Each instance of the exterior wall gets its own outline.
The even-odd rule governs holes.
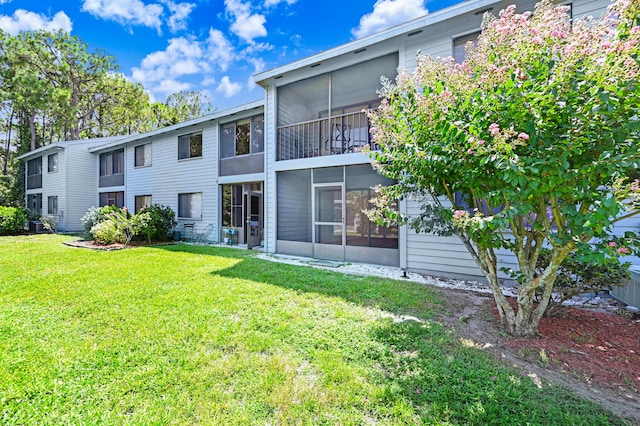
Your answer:
[[[98,157],[88,152],[89,146],[82,144],[71,144],[64,150],[67,154],[66,160],[64,164],[65,171],[64,176],[66,183],[66,202],[65,219],[67,227],[66,231],[83,231],[81,219],[89,208],[98,205],[97,188],[98,182],[99,166]]]
[[[478,10],[455,16],[429,26],[387,39],[374,38],[364,52],[357,54],[347,50],[333,57],[322,60],[319,65],[289,69],[280,76],[265,81],[266,97],[266,144],[272,148],[266,155],[267,251],[276,252],[276,213],[277,209],[276,174],[277,170],[296,169],[346,164],[353,160],[349,154],[326,158],[305,159],[275,162],[277,119],[277,87],[387,54],[395,51],[399,53],[399,66],[410,71],[415,68],[418,50],[436,57],[444,57],[453,55],[453,39],[481,30],[482,10],[489,8],[495,14],[513,2],[506,1],[488,2]],[[461,242],[455,237],[443,237],[416,233],[409,229],[400,229],[400,267],[439,275],[482,279],[481,273]],[[606,0],[580,0],[571,2],[574,19],[589,15],[599,17],[610,3]],[[500,267],[518,268],[515,257],[507,251],[498,252]],[[419,211],[420,203],[415,200],[408,200],[400,206],[403,212],[416,215]],[[532,0],[517,1],[518,11],[533,10],[536,2]]]
[[[483,279],[482,274],[462,243],[455,237],[442,237],[433,235],[419,234],[409,228],[407,232],[406,255],[406,269],[453,277]],[[421,51],[435,57],[442,57],[453,56],[453,39],[480,30],[482,21],[482,15],[469,14],[450,19],[427,28],[420,34],[406,38],[404,67],[412,71],[416,65],[417,52]],[[609,4],[606,0],[572,1],[572,8],[573,18],[578,18],[591,15],[597,17],[601,15]],[[503,267],[517,269],[517,260],[513,254],[505,250],[498,251],[499,269]],[[516,2],[518,11],[523,12],[534,8],[536,2],[529,0]],[[417,200],[408,200],[407,205],[407,213],[412,214],[419,214],[420,204]],[[492,6],[491,13],[496,14],[511,3],[503,1]],[[510,278],[500,271],[499,276],[503,279]]]
[[[64,165],[66,154],[64,150],[52,148],[41,152],[40,155],[29,158],[30,159],[42,157],[42,187],[33,189],[26,190],[26,195],[42,193],[42,205],[41,216],[45,216],[49,215],[48,208],[48,197],[53,196],[58,196],[58,212],[64,212],[58,224],[60,230],[67,230],[67,220],[65,216],[65,204],[66,200],[65,193],[65,169]],[[49,155],[58,153],[58,171],[49,173],[47,160]]]
[[[194,232],[204,229],[208,224],[213,224],[215,229],[213,235],[219,235],[217,178],[218,162],[218,125],[216,121],[208,121],[199,124],[182,128],[149,138],[142,138],[128,144],[125,150],[125,204],[130,211],[135,210],[135,196],[144,195],[152,195],[152,204],[160,204],[171,207],[176,213],[179,224],[176,229],[182,230],[184,223],[195,223]],[[202,130],[202,157],[178,160],[178,136]],[[178,218],[178,197],[179,193],[202,193],[202,219]],[[134,167],[135,146],[151,142],[151,166]]]

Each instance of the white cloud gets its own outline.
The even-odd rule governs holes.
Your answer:
[[[242,85],[235,82],[231,82],[230,78],[226,75],[221,79],[220,83],[216,89],[216,93],[222,93],[225,98],[229,98],[234,96],[239,93],[242,89]]]
[[[67,32],[72,31],[72,23],[69,17],[62,11],[58,12],[51,19],[44,15],[21,9],[17,9],[12,16],[0,15],[0,27],[7,33],[14,35],[21,31],[29,31],[40,30],[55,31],[61,29]]]
[[[166,5],[170,13],[170,16],[167,23],[172,33],[182,30],[187,28],[187,19],[196,5],[193,3],[175,3],[170,0],[166,0],[162,2]]]
[[[225,6],[228,14],[232,16],[234,20],[231,26],[231,30],[239,37],[251,44],[258,37],[263,37],[267,35],[267,31],[264,25],[266,22],[264,15],[258,14],[251,14],[251,3],[243,3],[239,0],[225,0]]]
[[[5,4],[7,4],[11,2],[13,0],[0,0],[0,5]]]
[[[424,0],[377,0],[372,13],[364,15],[360,20],[359,26],[352,30],[353,37],[358,38],[362,37],[425,15],[429,12],[424,6]]]
[[[265,0],[264,4],[266,8],[267,7],[276,6],[280,3],[285,2],[289,5],[293,4],[298,0]]]
[[[252,64],[254,69],[252,75],[249,76],[247,82],[247,89],[252,92],[257,86],[254,79],[253,75],[261,72],[266,69],[266,65],[265,61],[261,58],[248,58],[248,62]]]
[[[141,62],[140,66],[132,68],[132,72],[131,79],[135,82],[140,82],[146,87],[150,88],[159,86],[166,87],[176,87],[178,83],[177,79],[187,76],[206,72],[210,71],[211,67],[204,59],[204,50],[197,40],[180,37],[171,39],[170,38],[168,47],[162,51],[158,51],[148,54]],[[187,83],[179,83],[182,87]]]
[[[215,70],[226,71],[231,63],[238,58],[232,45],[220,31],[211,28],[208,37],[205,41],[197,40],[194,36],[173,38],[168,41],[167,47],[163,50],[150,53],[141,61],[139,66],[131,68],[131,81],[142,83],[154,95],[159,98],[163,95],[167,95],[179,90],[187,90],[195,84],[200,84],[204,86],[212,86],[217,85],[217,92],[223,93],[225,97],[231,97],[239,92],[238,83],[231,82],[228,77],[219,81],[213,75]],[[249,60],[245,55],[242,59]]]
[[[207,42],[208,46],[207,52],[208,54],[208,60],[212,63],[219,66],[221,70],[226,71],[229,65],[233,60],[235,55],[233,46],[221,31],[211,28]]]
[[[165,97],[174,93],[191,89],[192,85],[188,83],[179,81],[174,79],[165,79],[160,81],[151,88],[152,92],[157,94],[161,94]]]
[[[160,34],[161,30],[161,17],[165,9],[160,4],[151,4],[147,5],[139,0],[84,0],[82,7],[82,11],[88,12],[96,17],[117,22],[123,25],[140,25],[156,29]]]

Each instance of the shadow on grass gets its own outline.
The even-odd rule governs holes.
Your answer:
[[[371,277],[360,277],[308,267],[283,264],[255,258],[251,252],[215,247],[184,245],[156,247],[164,250],[239,259],[233,266],[209,273],[213,276],[253,281],[295,291],[339,298],[360,306],[380,308],[395,315],[377,322],[368,332],[369,342],[358,342],[351,356],[341,362],[355,362],[369,367],[374,366],[370,380],[380,386],[374,404],[362,409],[374,411],[374,418],[387,418],[404,423],[507,424],[621,424],[594,404],[582,400],[559,388],[545,386],[540,390],[530,378],[504,365],[485,352],[472,347],[465,347],[454,340],[441,324],[429,321],[440,307],[439,295],[428,287],[415,283]],[[334,344],[338,347],[345,344],[337,335]],[[342,347],[337,353],[351,352],[350,348]]]

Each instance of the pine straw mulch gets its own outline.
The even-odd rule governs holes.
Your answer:
[[[542,366],[559,370],[587,383],[607,388],[620,390],[625,389],[640,396],[640,323],[612,312],[605,312],[588,309],[562,307],[555,317],[542,319],[539,326],[539,336],[533,339],[508,337],[502,338],[502,344],[517,353],[529,362],[536,362]],[[498,322],[498,314],[493,301],[492,311]]]

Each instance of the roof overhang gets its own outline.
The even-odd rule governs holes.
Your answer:
[[[100,145],[89,149],[90,152],[98,152],[107,150],[117,146],[123,145],[168,133],[177,130],[200,124],[205,122],[212,121],[235,115],[246,111],[259,109],[264,107],[264,100],[257,100],[252,102],[217,112],[201,117],[174,125],[154,130],[149,132],[123,137],[119,140]]]
[[[267,87],[267,81],[296,70],[317,64],[317,63],[343,55],[357,52],[368,47],[395,37],[406,35],[433,25],[467,13],[476,12],[480,10],[486,10],[502,2],[501,0],[472,0],[462,2],[413,20],[339,46],[291,63],[259,73],[254,75],[254,79],[262,88]]]

